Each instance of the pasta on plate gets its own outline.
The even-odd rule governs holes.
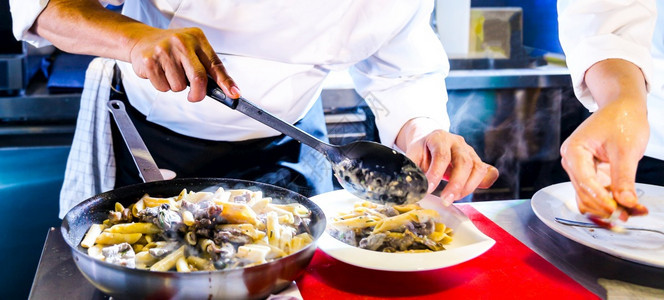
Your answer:
[[[165,198],[153,197],[147,194],[127,208],[116,202],[114,210],[109,212],[109,217],[100,224],[94,224],[89,228],[80,245],[87,250],[88,255],[107,262],[131,268],[148,269],[152,271],[176,271],[181,272],[208,271],[251,266],[271,261],[298,251],[313,241],[308,229],[312,212],[300,203],[274,204],[271,197],[263,197],[262,192],[242,189],[227,190],[220,188],[214,192],[195,192],[184,190],[178,195]]]
[[[440,221],[440,217],[437,211],[430,209],[425,209],[416,204],[389,206],[391,205],[382,205],[366,201],[354,203],[354,208],[350,211],[340,213],[330,221],[327,231],[330,235],[344,243],[364,249],[386,252],[427,252],[445,250],[444,245],[452,241],[452,230]]]

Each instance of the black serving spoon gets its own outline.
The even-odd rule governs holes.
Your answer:
[[[292,138],[313,148],[323,154],[332,165],[333,172],[343,188],[362,199],[382,204],[407,204],[417,202],[426,195],[428,187],[427,179],[422,171],[411,160],[401,153],[381,144],[368,141],[357,141],[341,146],[328,144],[312,136],[296,127],[265,111],[244,98],[232,99],[225,94],[212,78],[208,76],[207,93],[209,97],[262,123]]]

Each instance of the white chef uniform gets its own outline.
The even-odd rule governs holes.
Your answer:
[[[302,117],[318,97],[323,81],[330,70],[350,68],[357,89],[375,111],[381,141],[391,147],[402,125],[413,117],[424,116],[438,120],[445,126],[449,126],[445,104],[447,98],[443,80],[449,68],[446,55],[429,23],[434,1],[371,0],[296,0],[284,1],[266,0],[256,1],[234,0],[154,0],[150,1],[128,0],[124,2],[123,14],[150,25],[163,28],[197,27],[201,28],[246,98],[283,119],[293,123]],[[195,104],[184,100],[187,92],[157,92],[148,81],[137,77],[128,63],[120,63],[124,76],[124,84],[131,103],[151,121],[182,134],[203,139],[234,141],[279,135],[277,132],[210,99]],[[15,36],[38,46],[49,44],[46,40],[27,31],[48,1],[38,0],[11,0]]]
[[[612,58],[622,59],[632,62],[642,70],[645,76],[649,92],[647,103],[649,123],[651,127],[650,136],[645,155],[657,159],[664,160],[664,3],[660,1],[648,0],[585,0],[581,1],[567,0],[558,1],[560,40],[566,55],[576,95],[583,104],[592,112],[598,108],[584,81],[585,72],[594,64],[600,61]]]
[[[294,123],[303,117],[319,96],[324,79],[331,70],[349,69],[359,94],[364,97],[374,112],[381,142],[392,147],[401,127],[411,118],[426,117],[439,121],[444,128],[449,127],[446,105],[447,97],[444,82],[449,66],[445,52],[429,24],[434,1],[368,0],[292,0],[288,1],[262,0],[256,1],[234,0],[126,0],[123,7],[123,14],[152,26],[164,28],[200,27],[246,98],[288,122]],[[237,141],[276,136],[277,132],[210,99],[193,104],[185,100],[187,91],[162,93],[155,90],[148,80],[138,78],[128,63],[120,62],[124,86],[131,104],[151,121],[183,135],[217,141]],[[28,31],[35,19],[47,4],[48,0],[10,0],[15,36],[38,46],[50,44],[46,40]],[[64,206],[73,205],[68,199]],[[61,217],[66,208],[61,206]]]

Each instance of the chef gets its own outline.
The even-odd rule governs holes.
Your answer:
[[[594,113],[577,128],[561,147],[562,163],[570,178],[578,195],[577,200],[580,211],[601,217],[608,217],[615,211],[618,204],[628,208],[637,207],[638,200],[634,181],[664,185],[664,105],[664,4],[651,0],[618,1],[602,0],[588,0],[580,1],[562,0],[558,2],[560,34],[560,40],[566,55],[576,95],[583,104]]]
[[[15,36],[36,46],[52,44],[64,51],[116,59],[121,78],[122,88],[131,117],[159,167],[174,171],[179,177],[235,177],[282,185],[309,196],[331,190],[330,166],[312,150],[241,114],[204,96],[208,73],[227,94],[234,98],[240,95],[279,117],[320,138],[326,134],[319,98],[323,82],[330,71],[349,69],[358,92],[374,110],[381,143],[402,151],[423,169],[430,183],[429,192],[433,191],[442,179],[449,180],[441,195],[446,203],[462,198],[478,187],[489,187],[499,175],[495,168],[481,161],[473,149],[459,136],[449,133],[444,78],[450,68],[445,53],[429,23],[434,1],[364,0],[316,0],[282,1],[149,0],[106,1],[111,4],[123,4],[122,15],[107,9],[98,0],[10,0]],[[132,162],[118,145],[122,145],[114,128],[113,141],[115,172],[108,175],[115,179],[115,187],[140,181]],[[86,197],[65,191],[68,181],[77,183],[77,174],[66,175],[61,198],[61,216],[72,206]],[[82,166],[70,155],[67,170],[71,172]]]

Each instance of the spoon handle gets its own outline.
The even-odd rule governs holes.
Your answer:
[[[212,78],[208,76],[207,95],[211,98],[227,106],[232,109],[239,111],[248,116],[296,140],[309,146],[327,156],[334,147],[318,139],[304,131],[288,123],[266,111],[255,105],[249,101],[241,97],[237,99],[232,99],[225,94]]]

